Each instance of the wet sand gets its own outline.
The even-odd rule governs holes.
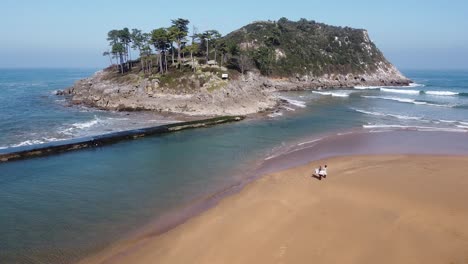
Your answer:
[[[177,227],[163,234],[142,236],[119,244],[84,260],[80,263],[466,263],[468,259],[468,156],[416,155],[375,155],[359,156],[355,155],[325,159],[266,175],[249,184],[240,192],[224,199],[213,208]],[[327,179],[319,180],[311,175],[314,168],[323,163],[329,164],[329,175]]]

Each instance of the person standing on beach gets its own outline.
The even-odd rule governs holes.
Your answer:
[[[323,169],[320,165],[319,171],[319,175],[321,179],[322,177],[325,178],[327,177],[327,165],[324,165]]]

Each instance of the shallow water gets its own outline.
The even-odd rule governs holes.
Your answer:
[[[415,71],[406,73],[420,85],[406,89],[405,93],[390,87],[377,87],[370,89],[311,92],[296,92],[281,94],[284,98],[291,100],[292,104],[264,120],[252,120],[124,142],[105,147],[22,161],[0,164],[0,259],[8,263],[68,263],[99,250],[143,225],[177,210],[196,199],[205,197],[258,172],[259,165],[266,172],[329,155],[350,154],[346,150],[358,149],[346,144],[353,143],[365,150],[371,149],[362,147],[373,142],[384,152],[405,152],[403,146],[418,152],[417,145],[404,144],[405,139],[413,143],[429,140],[427,145],[418,144],[431,154],[430,143],[434,143],[434,154],[446,145],[448,154],[453,145],[461,147],[460,153],[464,153],[467,142],[465,125],[468,121],[468,98],[462,94],[468,91],[468,72],[431,72]],[[57,70],[53,73],[30,72],[24,75],[38,83],[48,84],[35,89],[33,83],[25,84],[18,73],[14,74],[17,85],[6,86],[4,78],[0,83],[1,100],[8,103],[8,110],[0,115],[1,145],[8,146],[34,139],[35,134],[46,138],[60,127],[67,128],[78,122],[90,122],[95,119],[115,118],[122,113],[108,113],[87,109],[65,107],[51,92],[71,84],[74,79],[87,75],[92,71]],[[351,131],[356,133],[341,135],[331,140],[311,141],[327,136]],[[385,137],[381,132],[398,129],[402,135]],[[45,100],[35,111],[37,101],[23,105],[23,100]],[[455,93],[450,95],[430,95],[427,91],[450,92]],[[125,129],[128,123],[113,123],[114,129]],[[292,152],[288,159],[277,158],[278,154]],[[103,133],[94,123],[87,128],[95,128],[94,133]],[[82,134],[92,133],[84,128]],[[442,133],[426,131],[452,131]],[[458,139],[445,142],[445,138]],[[4,111],[7,107],[0,104]]]

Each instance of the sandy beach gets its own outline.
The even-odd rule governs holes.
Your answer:
[[[390,155],[374,156],[350,156],[327,159],[264,176],[245,187],[241,192],[224,199],[215,207],[161,235],[150,235],[131,240],[83,260],[81,263],[295,263],[468,263],[468,156]],[[312,176],[312,170],[320,164],[329,164],[329,176],[321,181]]]

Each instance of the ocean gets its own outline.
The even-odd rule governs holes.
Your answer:
[[[358,87],[351,89],[290,92],[277,94],[290,103],[264,119],[250,119],[240,122],[123,142],[109,146],[26,160],[0,164],[0,263],[72,263],[117,241],[145,230],[161,231],[201,208],[207,207],[203,202],[259,174],[327,156],[350,154],[383,153],[468,153],[468,71],[424,71],[410,70],[403,73],[415,82],[410,88],[382,87]],[[12,148],[160,124],[167,122],[147,113],[107,112],[79,106],[70,106],[60,97],[54,95],[55,90],[68,87],[76,80],[89,76],[96,69],[0,69],[0,151],[7,151]],[[288,161],[284,162],[279,157],[292,153]],[[191,210],[196,203],[196,210]]]

